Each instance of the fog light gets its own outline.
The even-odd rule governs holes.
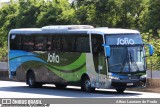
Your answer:
[[[143,79],[147,77],[147,75],[143,75],[139,78]]]

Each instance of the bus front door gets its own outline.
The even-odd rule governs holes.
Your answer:
[[[105,87],[106,77],[107,77],[106,74],[107,76],[106,64],[105,60],[104,51],[100,51],[98,54],[98,70],[97,68],[98,72],[98,81],[99,87]]]

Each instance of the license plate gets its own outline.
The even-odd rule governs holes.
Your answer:
[[[132,86],[134,84],[132,83],[127,83],[127,86]]]

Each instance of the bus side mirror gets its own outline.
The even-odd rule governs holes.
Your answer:
[[[146,44],[149,48],[149,55],[152,56],[154,52],[154,49],[152,45],[150,44]]]
[[[104,46],[106,54],[106,57],[110,57],[110,46],[105,44],[101,45]]]

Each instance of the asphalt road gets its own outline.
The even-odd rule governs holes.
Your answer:
[[[4,81],[0,81],[0,98],[160,98],[160,93],[156,93],[142,92],[129,91],[125,91],[125,93],[119,94],[114,90],[109,89],[97,89],[95,92],[91,93],[84,92],[80,90],[80,87],[67,86],[67,88],[62,89],[58,89],[53,85],[45,85],[41,88],[30,88],[26,85],[27,84],[22,82]]]

